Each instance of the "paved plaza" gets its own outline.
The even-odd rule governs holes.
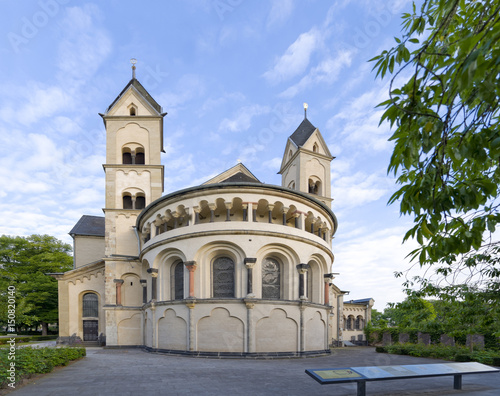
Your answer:
[[[330,356],[311,358],[281,359],[268,360],[195,358],[148,353],[140,349],[113,349],[87,348],[87,357],[68,366],[39,378],[35,381],[9,394],[13,396],[66,396],[70,395],[81,396],[104,396],[195,395],[329,395],[356,395],[356,384],[321,385],[304,373],[304,369],[362,366],[433,363],[444,362],[440,360],[376,353],[372,347],[336,348]],[[469,395],[500,396],[500,374],[464,375],[462,390],[453,390],[453,376],[409,380],[398,380],[367,383],[367,395],[373,396],[408,395]]]

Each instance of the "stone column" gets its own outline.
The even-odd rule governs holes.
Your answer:
[[[300,219],[301,213],[297,211],[293,213],[294,219],[295,228],[299,229],[301,228]]]
[[[243,211],[243,221],[248,221],[248,205],[247,203],[243,203],[242,205]]]
[[[178,227],[178,226],[180,215],[177,211],[176,211],[172,213],[172,215],[174,219],[174,229],[177,229]]]
[[[300,313],[300,326],[299,333],[300,341],[299,339],[300,345],[300,352],[304,352],[305,350],[305,332],[304,313],[305,307],[303,303],[304,302],[301,302],[299,307]]]
[[[185,208],[186,218],[185,216],[186,220],[186,226],[189,226],[190,222],[190,219],[191,217],[189,213],[189,208]]]
[[[288,207],[284,207],[282,208],[283,218],[283,225],[286,226],[287,224],[287,214],[289,210],[289,208]]]
[[[299,273],[299,299],[302,300],[307,300],[307,296],[305,290],[305,275],[310,267],[308,264],[299,264],[296,266]]]
[[[147,303],[147,280],[141,278],[140,283],[143,289],[143,304]]]
[[[272,212],[274,208],[274,205],[270,204],[268,206],[268,223],[272,223]]]
[[[247,314],[247,340],[246,351],[244,352],[251,353],[252,353],[256,351],[255,340],[255,327],[253,317],[253,309],[255,304],[254,303],[246,302]]]
[[[257,222],[257,204],[253,205],[253,203],[249,203],[249,212],[251,209],[252,216],[252,220],[253,222]]]
[[[114,283],[116,284],[116,305],[122,305],[121,296],[121,287],[124,282],[124,280],[120,279],[114,279]]]
[[[211,223],[214,222],[215,213],[214,215],[214,213],[216,208],[216,204],[215,203],[212,203],[208,204],[210,211],[210,221]]]
[[[157,283],[158,269],[152,268],[150,268],[146,271],[152,276],[151,281],[152,279],[151,296],[153,301],[156,301],[157,299]]]
[[[194,219],[193,224],[197,225],[198,223],[199,225],[199,216],[201,209],[199,206],[194,206],[193,209]]]
[[[312,219],[311,223],[311,227],[310,231],[313,235],[314,233],[315,228],[314,226],[316,222],[316,219]]]
[[[255,296],[253,292],[253,267],[255,264],[257,259],[255,258],[244,258],[244,263],[247,269],[247,298],[254,298]]]
[[[153,239],[156,235],[156,224],[154,221],[152,224],[151,222],[150,229],[150,238]]]
[[[189,324],[188,322],[189,330],[188,347],[189,351],[194,351],[195,349],[195,327],[194,314],[195,302],[194,298],[193,300],[189,300],[187,304],[186,305],[189,309]]]
[[[333,277],[333,275],[331,274],[324,274],[325,289],[324,290],[324,304],[326,305],[330,305],[329,297],[330,293],[330,283]]]
[[[195,298],[194,287],[194,273],[197,267],[196,262],[194,261],[186,261],[188,262],[184,262],[184,264],[188,270],[189,272],[189,296],[190,300]]]
[[[231,221],[230,218],[230,211],[232,207],[232,202],[225,202],[226,212],[226,220],[224,221],[228,222]]]

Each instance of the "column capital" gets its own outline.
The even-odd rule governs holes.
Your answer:
[[[140,283],[142,287],[146,287],[147,285],[147,280],[143,279],[140,279]]]
[[[295,211],[293,214],[293,215],[295,218],[299,218],[300,217],[302,213],[298,211]]]
[[[120,285],[124,283],[124,280],[120,279],[114,279],[113,282]]]
[[[183,263],[190,272],[196,271],[195,270],[197,267],[196,261],[187,261]]]
[[[242,203],[242,207],[243,209],[247,209],[249,204],[247,203]]]
[[[282,210],[283,213],[288,213],[288,212],[290,208],[288,207],[283,207]]]
[[[245,266],[248,268],[253,268],[253,267],[255,264],[257,259],[255,258],[245,258],[244,261]]]
[[[197,206],[193,206],[192,208],[194,212],[199,214],[201,211],[201,207]]]
[[[158,275],[158,269],[154,268],[149,268],[148,270],[147,268],[147,273],[151,274],[151,276],[156,278]]]
[[[299,273],[302,274],[306,273],[307,271],[310,267],[308,264],[298,264],[296,267]]]
[[[231,202],[225,202],[225,205],[226,209],[232,209],[233,203]]]
[[[324,279],[325,283],[328,283],[335,278],[333,273],[326,273],[328,274],[324,274]]]
[[[273,204],[268,204],[268,210],[272,211],[274,209],[275,205]]]
[[[208,205],[209,209],[214,211],[216,208],[217,207],[215,203],[208,203]]]

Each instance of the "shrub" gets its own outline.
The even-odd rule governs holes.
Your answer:
[[[388,352],[386,348],[387,347],[382,346],[378,346],[375,348],[376,352],[380,353],[384,353]]]
[[[32,374],[45,373],[51,372],[55,366],[66,366],[69,361],[75,360],[85,356],[86,352],[85,348],[73,348],[69,347],[59,348],[38,348],[25,347],[16,349],[15,360],[16,366],[16,383],[25,378],[29,378]],[[10,363],[8,359],[8,349],[0,349],[0,370],[5,373]],[[0,376],[0,387],[4,387],[8,384],[7,376]]]

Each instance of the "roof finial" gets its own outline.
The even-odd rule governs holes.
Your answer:
[[[307,119],[307,114],[308,104],[306,103],[303,104],[304,110],[304,119]]]
[[[135,58],[131,58],[130,62],[132,65],[132,79],[135,79],[136,78],[135,73],[136,68],[135,63],[136,65],[137,61]]]

